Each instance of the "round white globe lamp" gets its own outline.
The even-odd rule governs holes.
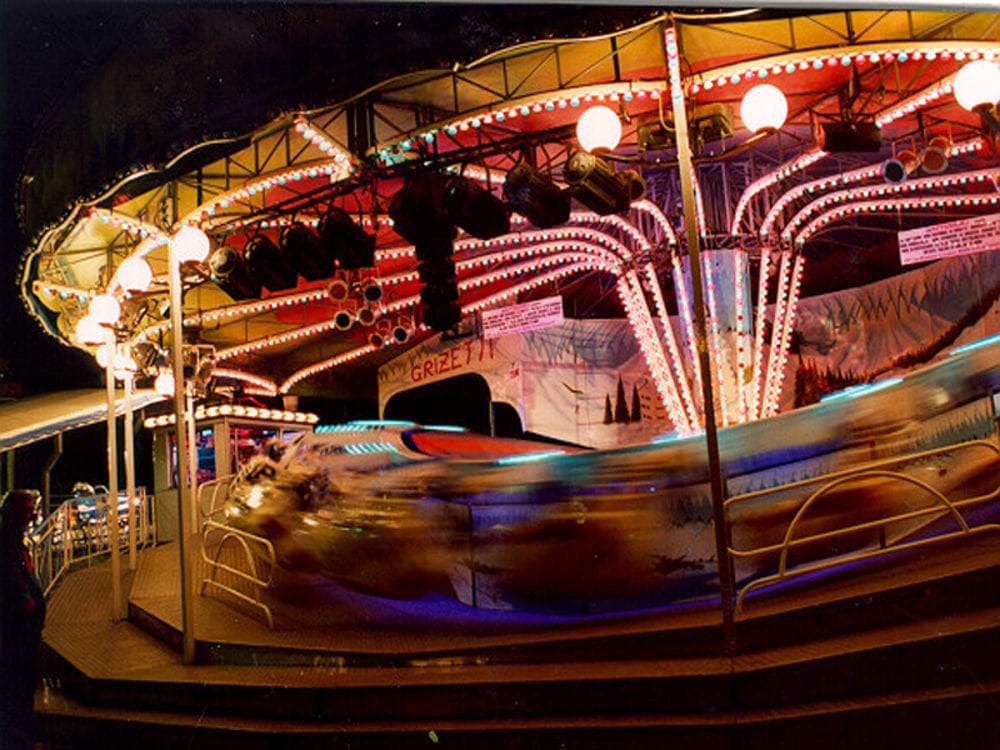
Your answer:
[[[578,140],[581,146],[588,152],[592,152],[596,149],[605,149],[610,151],[617,147],[622,135],[622,127],[621,122],[616,112],[605,106],[599,105],[590,108],[583,113],[578,121],[576,130]]]
[[[98,323],[111,325],[117,322],[119,318],[121,310],[119,302],[113,295],[107,293],[98,295],[91,299],[88,309],[88,315],[94,318]]]
[[[123,261],[118,270],[118,280],[122,287],[130,292],[142,292],[149,288],[152,281],[152,271],[147,261],[143,258],[136,256],[130,256]]]
[[[98,364],[102,368],[106,368],[111,358],[110,349],[106,342],[99,346],[95,353],[95,358]]]
[[[78,343],[85,345],[93,345],[103,343],[107,340],[105,330],[101,323],[90,315],[86,315],[78,321],[75,330]]]
[[[961,106],[967,110],[974,111],[978,109],[995,105],[1000,99],[1000,67],[996,62],[985,60],[976,60],[966,64],[958,72],[953,83],[953,88],[956,99]]]
[[[169,372],[161,372],[156,378],[154,382],[154,390],[160,395],[165,397],[174,395],[175,383],[173,375]]]
[[[747,91],[741,102],[740,113],[746,127],[753,133],[777,130],[784,124],[788,111],[787,101],[782,91],[771,84],[760,84]]]
[[[174,253],[178,263],[193,262],[203,262],[207,257],[210,250],[210,242],[208,236],[199,228],[188,225],[181,228],[171,240],[171,248]]]

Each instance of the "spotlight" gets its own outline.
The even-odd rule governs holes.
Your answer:
[[[423,307],[423,321],[431,329],[437,331],[448,331],[461,321],[461,309],[458,303],[459,295],[457,284],[455,280],[455,264],[448,255],[436,257],[426,257],[418,263],[418,273],[424,283],[420,290],[420,296]]]
[[[566,223],[570,215],[570,195],[550,180],[541,176],[526,162],[522,161],[508,172],[503,188],[503,196],[513,210],[525,217],[535,226],[542,229],[549,228]]]
[[[244,251],[244,255],[247,265],[254,276],[271,292],[294,288],[297,283],[297,272],[279,248],[266,235],[257,235],[248,242]]]
[[[573,192],[573,197],[598,214],[605,215],[627,211],[632,201],[642,197],[645,187],[641,177],[633,170],[616,171],[611,163],[596,155],[583,151],[578,151],[571,155],[565,166],[564,175]]]
[[[382,289],[377,279],[373,278],[365,278],[360,283],[361,290],[363,299],[369,304],[377,302],[381,299],[383,294]]]
[[[455,265],[452,261],[454,230],[444,206],[445,181],[441,174],[433,172],[414,172],[407,176],[403,186],[393,197],[388,210],[398,234],[413,243],[418,262],[418,273],[423,285],[419,293],[424,306],[423,319],[427,326],[436,331],[447,331],[461,321],[461,310],[457,302],[459,296],[455,276]]]
[[[429,171],[419,171],[408,174],[402,187],[392,198],[387,211],[393,221],[395,231],[402,237],[416,246],[427,244],[438,244],[446,241],[450,243],[454,236],[454,229],[448,216],[444,198],[446,182],[440,173]]]
[[[368,339],[369,343],[373,346],[377,348],[381,348],[385,343],[385,339],[382,333],[375,331],[369,334]]]
[[[358,310],[356,317],[357,322],[366,327],[371,327],[376,323],[377,317],[374,309],[369,306],[365,305]]]
[[[355,321],[355,317],[352,312],[346,309],[338,311],[334,316],[334,325],[338,330],[343,331],[349,330],[353,325]]]
[[[355,269],[374,266],[375,236],[367,233],[351,219],[349,215],[340,209],[333,206],[321,220],[319,226],[319,235],[328,252],[339,261],[341,269]]]
[[[312,281],[327,278],[332,275],[335,269],[335,258],[313,229],[302,224],[295,223],[284,228],[279,237],[279,245],[288,259],[305,279]]]
[[[348,298],[350,291],[350,287],[348,281],[340,276],[331,281],[327,288],[327,293],[331,300],[338,302],[342,302]]]
[[[240,251],[228,245],[221,245],[210,255],[207,261],[207,267],[212,278],[218,286],[235,300],[240,300],[260,297],[262,284],[250,271]]]
[[[910,150],[905,150],[899,152],[895,157],[886,161],[883,165],[882,170],[882,174],[885,181],[890,184],[898,184],[903,182],[918,167],[918,159],[917,154]]]
[[[391,336],[393,341],[398,344],[405,343],[409,338],[411,334],[410,329],[402,325],[396,325],[391,330]]]
[[[951,143],[950,139],[944,136],[937,136],[929,140],[927,147],[920,153],[920,164],[923,171],[929,174],[938,174],[946,170],[948,165],[948,154],[951,148]]]
[[[444,206],[450,221],[478,239],[491,239],[510,232],[509,211],[504,203],[474,180],[458,174],[448,181],[444,194]]]

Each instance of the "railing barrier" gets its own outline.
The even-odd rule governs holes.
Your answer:
[[[990,492],[954,501],[927,482],[903,472],[902,465],[919,466],[921,461],[939,455],[974,449],[983,449],[997,457],[1000,451],[994,443],[982,439],[904,456],[896,456],[853,468],[729,498],[725,504],[726,519],[730,534],[729,552],[733,559],[750,559],[778,555],[777,572],[748,581],[739,591],[736,602],[736,612],[741,614],[748,593],[753,590],[795,577],[914,548],[938,544],[948,540],[988,531],[1000,530],[1000,525],[989,522],[971,528],[962,511],[995,500],[1000,494],[1000,482]],[[875,519],[833,528],[817,533],[796,535],[810,511],[823,498],[840,487],[869,479],[884,479],[914,488],[930,502],[925,508],[890,513]],[[811,486],[819,487],[800,500],[779,542],[741,549],[732,545],[732,532],[741,522],[730,517],[735,505]],[[792,550],[821,542],[844,539],[868,531],[878,532],[879,545],[874,548],[869,545],[843,553],[835,553],[813,562],[789,566],[789,555]],[[929,524],[948,516],[954,520],[957,530],[917,539],[911,539]],[[927,519],[893,539],[888,538],[886,531],[892,524]]]
[[[232,477],[224,477],[206,483],[199,488],[199,509],[202,515],[201,556],[206,568],[201,584],[201,595],[210,589],[222,591],[249,605],[255,610],[263,613],[269,628],[274,629],[274,618],[270,607],[263,600],[263,593],[270,587],[276,562],[275,552],[270,540],[227,525],[216,520],[223,512]]]

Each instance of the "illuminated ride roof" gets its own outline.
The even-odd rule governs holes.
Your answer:
[[[996,147],[980,116],[956,104],[951,82],[966,61],[1000,58],[995,14],[897,10],[869,11],[661,16],[638,26],[600,37],[537,41],[503,49],[455,67],[404,74],[330,105],[286,112],[236,138],[206,142],[112,184],[98,197],[79,201],[28,250],[21,280],[23,296],[44,329],[75,346],[75,326],[96,294],[114,293],[123,306],[118,338],[132,344],[140,366],[152,366],[172,336],[167,311],[167,241],[182,225],[196,225],[209,234],[214,252],[225,246],[240,254],[298,224],[314,230],[336,208],[375,240],[372,264],[347,271],[343,257],[318,270],[299,266],[292,286],[237,292],[206,264],[184,267],[186,341],[211,354],[211,376],[263,395],[297,394],[349,372],[366,373],[436,332],[426,324],[415,247],[398,233],[388,209],[408,178],[419,173],[467,176],[500,198],[507,174],[522,162],[565,190],[568,160],[579,148],[573,128],[581,112],[599,103],[618,111],[624,130],[611,165],[637,171],[646,190],[622,213],[598,213],[574,199],[569,219],[541,229],[514,212],[509,231],[488,240],[459,233],[453,253],[463,329],[480,311],[557,294],[564,297],[567,317],[628,316],[668,410],[682,432],[697,429],[701,415],[695,382],[686,382],[681,363],[694,355],[667,335],[672,314],[690,327],[690,299],[682,280],[687,245],[673,116],[674,97],[683,97],[693,150],[697,229],[702,250],[738,250],[766,285],[708,292],[710,310],[713,294],[774,298],[788,325],[767,326],[761,304],[746,349],[748,369],[768,328],[773,349],[789,345],[797,296],[824,285],[859,282],[840,273],[890,246],[897,231],[996,212]],[[739,115],[741,96],[765,81],[783,90],[789,117],[778,132],[751,135]],[[129,257],[143,257],[153,270],[153,283],[145,293],[124,293],[116,272]],[[754,363],[760,382],[743,421],[773,414],[781,384],[764,383],[763,364]],[[884,170],[892,158],[911,173],[890,181]]]

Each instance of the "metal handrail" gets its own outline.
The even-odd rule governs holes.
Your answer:
[[[738,593],[735,610],[742,611],[746,595],[752,590],[780,581],[856,561],[869,559],[984,531],[1000,530],[1000,525],[990,523],[971,528],[960,510],[970,506],[980,505],[1000,497],[1000,485],[985,494],[952,502],[942,492],[925,482],[898,471],[885,471],[882,467],[913,463],[928,457],[970,448],[984,448],[999,456],[1000,449],[989,441],[977,440],[900,457],[885,459],[858,467],[734,497],[726,501],[727,511],[736,503],[783,492],[812,484],[825,483],[801,502],[790,522],[780,543],[761,546],[750,549],[736,549],[730,542],[729,553],[734,557],[743,559],[779,552],[779,565],[776,573],[750,581]],[[812,505],[820,498],[840,485],[873,477],[889,478],[911,484],[927,492],[935,503],[930,507],[897,514],[820,533],[796,538],[794,532]],[[952,515],[960,530],[908,542],[903,541],[912,531],[887,544],[877,549],[860,549],[816,562],[799,565],[792,570],[788,569],[788,555],[793,548],[820,541],[833,539],[876,528],[883,529],[891,524],[927,516]]]
[[[274,619],[270,607],[262,601],[262,592],[271,585],[276,559],[274,548],[270,541],[264,538],[208,519],[203,525],[201,550],[202,558],[210,572],[202,580],[201,590],[202,596],[209,587],[221,590],[261,610],[264,614],[270,628],[274,629]],[[243,551],[242,559],[247,570],[242,569],[223,563],[219,559],[226,545],[231,540]],[[220,571],[234,576],[252,587],[253,594],[249,594],[215,578]],[[261,558],[266,564],[267,570],[266,575],[258,571],[258,562]],[[221,533],[223,538],[210,544],[209,539],[213,532]],[[209,556],[208,549],[211,545],[214,549],[214,555]]]
[[[202,484],[199,488],[199,511],[202,517],[201,556],[208,570],[201,583],[202,596],[210,588],[223,591],[263,612],[269,627],[274,628],[273,614],[269,606],[262,601],[262,593],[272,584],[272,574],[277,561],[272,543],[263,537],[220,523],[216,518],[224,513],[224,504],[234,480],[234,476],[223,476]],[[243,554],[238,554],[239,568],[219,560],[227,545],[237,547]],[[225,573],[236,578],[249,592],[218,579],[219,573]],[[267,566],[266,574],[260,571],[258,564],[261,560]],[[208,553],[211,547],[213,554]]]
[[[73,498],[65,501],[49,516],[27,534],[29,553],[44,593],[48,595],[61,577],[73,567],[110,553],[108,515],[99,511],[107,506],[107,495],[95,495],[95,516],[84,524],[77,513],[80,498]],[[155,543],[156,535],[154,506],[155,498],[139,487],[134,498],[137,522],[136,544],[143,547]],[[119,549],[128,550],[128,507],[118,507],[117,517]]]

